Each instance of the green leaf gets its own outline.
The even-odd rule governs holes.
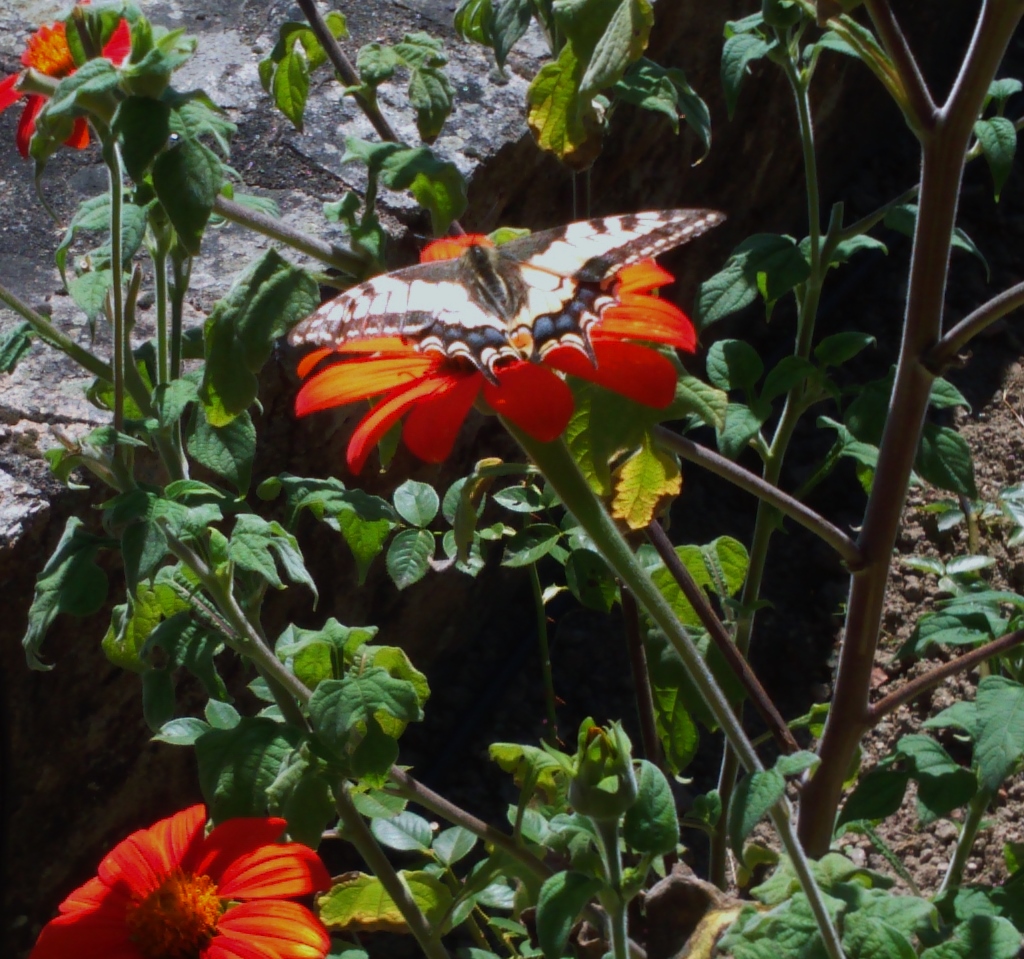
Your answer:
[[[297,130],[302,131],[304,113],[309,91],[309,64],[305,56],[292,48],[278,63],[273,75],[271,90],[276,105],[293,124]]]
[[[7,374],[13,373],[18,363],[31,351],[33,334],[31,324],[25,321],[9,329],[0,336],[0,373]]]
[[[740,340],[727,339],[716,341],[709,349],[706,362],[708,377],[711,383],[723,390],[738,389],[752,390],[760,379],[764,371],[764,365],[756,351],[747,343]]]
[[[384,160],[381,169],[381,182],[391,190],[409,190],[417,201],[430,214],[432,231],[437,236],[443,236],[453,221],[462,215],[468,204],[466,182],[454,163],[440,159],[427,147],[395,151]]]
[[[130,96],[119,105],[113,121],[113,130],[118,137],[123,161],[129,176],[137,183],[142,182],[158,154],[166,147],[170,133],[170,106],[165,102],[148,97]]]
[[[435,550],[435,542],[433,534],[428,531],[420,529],[407,529],[398,533],[391,542],[386,555],[386,566],[390,577],[399,589],[404,589],[422,579],[428,570],[430,562]]]
[[[770,50],[769,44],[754,33],[739,33],[727,39],[722,52],[721,79],[725,95],[728,115],[731,120],[734,114],[742,81],[749,71],[748,67],[750,63],[765,56]]]
[[[447,76],[440,70],[432,68],[413,69],[410,78],[408,92],[410,103],[415,111],[417,128],[421,138],[427,144],[432,143],[439,134],[452,109],[454,94]]]
[[[968,803],[977,791],[977,778],[972,772],[959,766],[939,743],[926,735],[909,735],[901,738],[897,745],[897,754],[911,761],[914,768],[914,778],[918,784],[917,807],[919,817],[924,825],[937,819],[946,816],[953,810]]]
[[[1016,146],[1017,132],[1014,123],[1002,116],[997,116],[977,121],[974,126],[974,133],[978,140],[990,169],[994,187],[994,198],[998,202],[1002,188],[1012,168]]]
[[[710,386],[692,375],[684,373],[677,381],[675,398],[670,406],[663,413],[664,419],[680,419],[686,417],[695,417],[702,424],[718,428],[724,423],[728,402],[728,397],[726,392]]]
[[[862,251],[879,251],[887,255],[888,249],[884,243],[866,234],[859,234],[837,243],[833,250],[830,261],[830,265],[837,266],[846,262],[855,254]]]
[[[98,550],[110,542],[86,532],[80,519],[73,516],[68,519],[63,533],[54,551],[37,577],[32,602],[28,612],[28,627],[22,641],[29,667],[40,670],[49,668],[37,656],[46,633],[59,613],[66,613],[77,616],[87,616],[97,612],[105,603],[107,592],[107,576],[94,562]]]
[[[187,443],[187,451],[197,462],[232,484],[242,497],[249,489],[256,446],[256,431],[248,412],[244,411],[224,426],[212,426],[204,414],[197,412]]]
[[[973,462],[969,445],[954,429],[925,423],[922,433],[919,450],[915,463],[915,468],[922,478],[935,486],[976,500],[979,496],[975,483]]]
[[[622,77],[629,64],[639,59],[647,45],[653,23],[653,10],[649,0],[567,0],[554,6],[555,19],[573,47],[574,53],[585,66],[579,85],[579,96],[587,99],[617,83]]]
[[[699,735],[696,723],[687,707],[689,700],[687,694],[676,684],[651,683],[655,709],[656,729],[663,748],[666,762],[671,773],[676,776],[689,765],[696,753],[699,742]]]
[[[394,491],[393,500],[396,512],[412,526],[423,528],[428,526],[437,515],[440,506],[438,494],[430,485],[412,480],[407,480]]]
[[[268,811],[287,820],[289,838],[315,849],[319,846],[325,827],[336,818],[333,790],[335,775],[323,761],[311,756],[308,750],[302,749],[292,753],[281,766],[276,779],[267,789]]]
[[[727,407],[724,422],[721,428],[716,431],[716,438],[719,451],[728,458],[735,460],[759,434],[761,426],[770,410],[766,410],[761,416],[748,406],[738,403],[729,403]]]
[[[897,657],[902,660],[921,658],[933,645],[979,645],[993,638],[987,621],[983,614],[960,615],[939,612],[922,615],[909,639],[897,652]]]
[[[639,760],[637,764],[637,799],[626,813],[623,822],[623,839],[637,852],[658,855],[668,854],[674,851],[679,841],[679,825],[675,807],[675,802],[670,785],[664,774],[654,765],[646,760]]]
[[[383,727],[387,726],[399,732],[408,722],[419,721],[423,716],[415,686],[411,682],[391,676],[387,670],[372,665],[358,673],[348,672],[341,680],[326,680],[319,685],[312,695],[309,706],[310,714],[315,730],[327,746],[340,757],[350,755],[366,732],[368,722],[372,719]]]
[[[642,447],[617,468],[613,475],[613,495],[610,510],[613,519],[624,522],[630,530],[644,530],[655,518],[680,492],[682,485],[681,471],[675,455],[656,447],[646,437]]]
[[[728,811],[728,829],[731,848],[742,862],[743,842],[756,825],[785,794],[785,779],[777,769],[770,769],[749,774],[737,783]]]
[[[710,147],[711,133],[710,116],[706,103],[693,91],[682,70],[675,68],[667,69],[652,61],[642,57],[629,66],[624,75],[614,88],[614,98],[666,116],[672,125],[674,132],[678,134],[680,117],[684,118],[690,128],[701,141],[706,155]]]
[[[974,754],[978,765],[979,777],[982,787],[994,793],[1019,764],[1024,751],[1024,686],[1000,676],[986,676],[979,682],[976,699],[978,731]]]
[[[378,878],[360,873],[346,873],[341,880],[333,885],[330,891],[317,898],[319,918],[330,931],[363,933],[378,932],[405,933],[409,931],[401,912],[386,891]],[[437,929],[452,908],[452,894],[442,880],[424,871],[398,873],[430,926]]]
[[[916,959],[916,952],[913,945],[905,934],[880,918],[864,914],[858,911],[850,913],[844,917],[842,943],[844,951],[849,959]]]
[[[152,167],[153,188],[183,247],[191,255],[197,255],[200,250],[201,240],[214,203],[225,180],[220,159],[204,144],[192,139],[182,139],[173,144],[156,158]]]
[[[432,845],[433,851],[439,861],[446,865],[450,866],[464,858],[475,848],[477,841],[477,836],[464,827],[454,826],[439,833],[434,840]]]
[[[856,331],[849,331],[834,334],[824,338],[814,349],[814,358],[824,367],[841,365],[854,357],[867,347],[875,345],[876,341],[874,336]]]
[[[290,534],[276,521],[269,522],[252,513],[242,513],[237,516],[228,548],[228,557],[240,569],[254,573],[276,589],[283,589],[284,585],[277,572],[277,562],[282,567],[291,582],[308,585],[316,597],[316,586],[306,569],[296,538]]]
[[[918,208],[916,204],[903,204],[888,211],[884,219],[884,225],[909,237],[914,236]],[[991,279],[991,272],[988,262],[975,243],[961,228],[956,227],[952,241],[952,247],[961,249],[975,256],[985,268],[987,281]]]
[[[987,92],[986,101],[995,101],[1000,109],[1005,105],[1005,101],[1011,96],[1023,90],[1024,84],[1018,79],[1010,77],[993,80],[991,83]]]
[[[577,549],[570,552],[565,564],[566,581],[570,591],[583,606],[608,614],[618,598],[618,586],[606,563],[600,555],[588,549]]]
[[[537,905],[536,922],[537,938],[545,959],[561,959],[571,931],[584,907],[602,887],[601,881],[577,872],[559,872],[547,879],[542,886]]]
[[[275,782],[282,764],[295,746],[299,732],[270,719],[243,717],[237,726],[229,730],[209,729],[195,743],[200,783],[211,817],[216,822],[238,817],[265,816],[267,808],[267,791]]]
[[[1021,945],[1021,935],[1009,920],[1001,917],[978,915],[972,917],[955,928],[952,937],[942,944],[922,950],[919,959],[1016,959]]]
[[[531,565],[552,551],[558,544],[562,534],[559,528],[550,524],[532,524],[519,531],[507,542],[501,562],[503,566],[516,567]]]
[[[173,719],[163,724],[158,733],[152,737],[152,741],[166,743],[171,745],[192,746],[211,727],[206,722],[192,717],[182,717],[184,718]]]
[[[844,805],[838,819],[838,826],[852,821],[869,820],[881,820],[895,813],[901,807],[910,776],[909,772],[886,769],[875,769],[860,778],[855,789]]]
[[[492,0],[461,0],[455,11],[453,25],[458,36],[463,40],[493,47],[493,37],[494,9]],[[499,68],[504,68],[504,61],[498,61]],[[529,22],[529,11],[527,7],[527,26]]]
[[[223,700],[228,698],[227,690],[216,668],[214,658],[224,647],[224,635],[192,619],[188,612],[182,611],[169,616],[151,632],[141,651],[141,656],[146,659],[153,649],[161,648],[166,656],[166,669],[171,670],[183,667],[199,679],[208,696]],[[168,574],[168,583],[173,579],[173,574]]]
[[[766,376],[760,399],[761,403],[769,403],[774,399],[785,394],[809,380],[813,381],[818,378],[818,371],[816,366],[809,361],[797,356],[790,355],[782,358],[776,366]]]
[[[205,325],[207,359],[201,391],[210,425],[219,427],[225,425],[248,408],[257,396],[258,384],[255,376],[269,357],[275,339],[319,305],[319,292],[316,282],[310,274],[289,264],[275,250],[269,250],[236,281],[228,294],[215,305]]]
[[[958,388],[946,379],[939,377],[934,380],[929,397],[929,405],[936,409],[944,409],[960,407],[970,411],[970,404]]]
[[[426,853],[430,851],[433,834],[430,823],[414,813],[404,811],[390,819],[376,818],[370,824],[371,831],[378,841],[386,847],[397,851]]]

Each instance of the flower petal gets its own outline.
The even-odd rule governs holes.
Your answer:
[[[696,332],[690,319],[675,305],[657,297],[627,293],[620,295],[618,303],[605,309],[593,332],[593,339],[607,336],[667,343],[692,353],[696,347]]]
[[[181,861],[182,869],[195,875],[206,875],[219,885],[224,874],[236,860],[276,841],[282,836],[287,824],[286,820],[274,817],[240,817],[227,820],[217,826],[190,851],[189,855]]]
[[[573,402],[571,391],[560,378],[542,366],[522,361],[500,369],[497,373],[499,381],[497,386],[484,382],[484,396],[489,405],[500,415],[508,419],[531,436],[543,442],[549,442],[557,438],[564,430],[572,414]]]
[[[463,235],[444,237],[431,242],[420,252],[420,262],[424,263],[445,260],[455,259],[462,255],[468,247],[476,245],[494,247],[493,243],[487,236],[479,234],[461,234]]]
[[[71,135],[64,142],[65,145],[76,149],[84,149],[89,145],[90,139],[88,124],[85,118],[80,117],[75,119]]]
[[[68,914],[93,911],[103,906],[107,899],[113,896],[119,896],[123,901],[128,902],[126,898],[119,892],[108,887],[99,878],[93,878],[77,889],[70,893],[60,905],[58,910],[62,914]]]
[[[35,129],[35,119],[44,104],[44,98],[35,94],[27,96],[24,108],[20,116],[16,133],[16,145],[19,152],[25,160],[29,157],[29,143]]]
[[[67,959],[72,956],[76,959],[145,959],[130,939],[125,919],[126,900],[119,896],[111,896],[98,908],[88,912],[70,912],[53,920],[44,927],[28,959]]]
[[[410,451],[425,462],[436,463],[444,461],[450,454],[462,425],[479,392],[483,376],[475,372],[451,377],[447,383],[433,394],[419,402],[411,411],[403,429],[403,440]]]
[[[182,811],[145,829],[137,831],[118,844],[101,862],[98,871],[99,879],[111,887],[120,887],[137,896],[144,896],[156,888],[170,872],[189,856],[190,846],[201,839],[206,817],[205,808],[199,805]]]
[[[302,416],[328,408],[347,404],[379,395],[416,381],[428,374],[438,365],[439,356],[413,352],[406,354],[368,357],[339,363],[317,374],[305,383],[296,397],[295,406],[296,416]]]
[[[568,346],[558,347],[547,354],[545,362],[561,371],[607,388],[637,402],[656,408],[663,408],[671,403],[675,395],[677,372],[670,360],[651,349],[626,342],[597,342],[593,344],[598,363],[596,367],[580,351]]]
[[[647,259],[626,266],[619,270],[614,279],[616,294],[629,293],[645,293],[674,281],[674,276],[651,259]]]
[[[131,52],[131,31],[127,20],[122,18],[102,49],[102,56],[112,61],[115,66],[121,66]]]
[[[22,75],[18,72],[3,79],[0,83],[0,112],[6,109],[21,98],[24,94],[16,88]]]
[[[331,884],[330,876],[316,852],[301,843],[267,844],[238,858],[225,869],[218,885],[218,894],[224,898],[288,898],[328,889]]]
[[[303,356],[297,365],[297,374],[301,379],[305,379],[310,372],[321,360],[335,352],[333,348],[325,347],[316,350]]]
[[[200,953],[200,959],[279,959],[275,951],[262,945],[258,945],[246,939],[236,939],[223,936],[215,936]]]
[[[305,907],[297,903],[271,900],[259,902],[245,902],[232,907],[218,920],[216,942],[222,938],[246,942],[261,948],[267,948],[279,959],[322,959],[330,947],[330,938],[319,920]]]
[[[350,439],[345,458],[352,473],[360,472],[370,452],[393,424],[399,420],[404,413],[425,397],[432,395],[446,378],[434,376],[426,376],[420,380],[391,393],[376,406],[360,421]]]

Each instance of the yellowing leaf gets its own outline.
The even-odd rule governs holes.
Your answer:
[[[603,129],[603,122],[591,97],[581,97],[579,91],[581,65],[574,55],[570,45],[565,45],[556,62],[547,64],[540,70],[532,82],[527,93],[528,123],[538,145],[543,149],[553,153],[570,168],[580,171],[588,168],[600,153]]]
[[[345,874],[328,892],[318,898],[320,919],[330,931],[376,932],[407,933],[408,927],[398,908],[377,877],[357,872]],[[452,904],[452,894],[441,881],[428,873],[420,871],[404,872],[399,873],[403,878],[417,904],[431,925],[440,922]]]
[[[654,448],[646,440],[642,448],[615,471],[613,481],[612,518],[625,522],[631,530],[644,529],[682,489],[682,479],[678,464],[671,454]]]

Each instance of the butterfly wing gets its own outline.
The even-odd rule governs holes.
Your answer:
[[[477,324],[488,322],[487,314],[472,300],[460,275],[458,260],[419,264],[385,274],[353,287],[322,306],[295,327],[289,335],[289,342],[298,346],[335,346],[348,341],[387,336],[414,337],[435,324],[467,324],[467,319],[475,319]]]

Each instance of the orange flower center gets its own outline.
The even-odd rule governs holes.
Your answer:
[[[63,78],[73,73],[77,69],[66,38],[64,22],[59,22],[50,27],[43,25],[29,40],[21,61],[26,66],[31,67],[48,76],[56,78]]]
[[[140,901],[132,903],[125,918],[131,939],[146,959],[197,959],[201,950],[214,935],[217,922],[223,911],[215,883],[207,876],[193,876],[175,869],[156,890]]]

